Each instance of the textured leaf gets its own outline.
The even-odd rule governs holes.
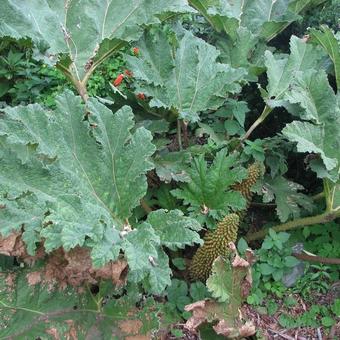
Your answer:
[[[276,206],[276,211],[279,218],[281,222],[285,222],[290,218],[294,219],[300,217],[300,213],[302,208],[312,212],[313,206],[312,200],[307,196],[303,194],[298,192],[304,189],[303,186],[288,180],[281,176],[280,176],[273,179],[269,177],[266,178],[263,188],[263,200],[266,204],[275,200]]]
[[[209,212],[220,212],[226,214],[230,208],[237,210],[242,210],[246,204],[245,200],[240,193],[230,190],[231,186],[237,182],[239,182],[247,176],[246,170],[241,168],[232,168],[236,161],[237,156],[226,156],[226,149],[217,153],[214,161],[209,168],[203,156],[194,159],[191,168],[188,173],[191,179],[189,183],[182,185],[180,189],[173,190],[172,194],[176,197],[184,200],[184,204],[190,205],[190,209],[194,211],[198,214],[206,214]]]
[[[267,88],[267,93],[265,99],[267,103],[270,107],[285,106],[286,97],[285,96],[288,90],[295,80],[295,78],[299,73],[318,68],[318,62],[321,56],[320,52],[311,45],[306,43],[305,41],[294,36],[292,36],[290,42],[290,54],[287,58],[274,56],[270,51],[265,51],[265,64],[267,68],[268,83]]]
[[[67,68],[73,75],[75,79],[83,79],[88,65],[93,57],[97,62],[122,46],[122,42],[127,42],[138,39],[142,32],[142,25],[159,22],[156,15],[167,12],[188,12],[192,11],[185,0],[175,0],[170,2],[165,0],[118,0],[110,1],[72,0],[65,2],[46,0],[32,0],[25,2],[18,0],[5,0],[1,2],[0,25],[0,36],[10,36],[15,38],[30,37],[36,42],[45,42],[49,47],[46,55],[50,61],[57,63],[59,55],[63,54],[62,68]]]
[[[236,70],[227,65],[216,62],[219,53],[216,48],[186,31],[178,43],[178,48],[174,51],[167,39],[166,34],[161,31],[146,33],[137,45],[140,49],[140,57],[126,56],[129,69],[133,71],[136,81],[136,93],[143,92],[146,96],[151,97],[150,106],[162,107],[176,111],[180,118],[190,121],[198,121],[200,112],[208,109],[216,109],[223,104],[228,93],[237,93],[241,89],[238,83],[243,78],[245,71],[241,69]]]
[[[211,276],[207,279],[207,289],[211,292],[213,297],[215,298],[220,302],[224,302],[229,303],[231,291],[230,287],[232,286],[232,279],[233,281],[231,270],[231,265],[230,261],[226,260],[225,261],[222,257],[218,257],[214,262],[212,268],[212,272]],[[240,293],[239,298],[241,299]]]
[[[338,93],[340,90],[340,41],[336,39],[336,38],[332,30],[325,25],[322,25],[320,30],[312,29],[309,31],[312,38],[314,40],[325,49],[332,61],[334,65],[335,74]]]
[[[48,339],[61,339],[65,338],[84,339],[96,337],[102,339],[123,339],[135,336],[150,336],[151,332],[157,330],[159,326],[157,315],[158,308],[153,299],[149,299],[144,302],[140,302],[140,295],[131,292],[117,299],[108,298],[104,304],[101,299],[105,298],[105,292],[99,291],[96,296],[91,296],[90,292],[82,293],[69,289],[62,291],[58,290],[54,291],[42,284],[33,286],[28,284],[25,275],[31,275],[27,272],[23,272],[14,281],[12,285],[5,285],[5,275],[1,273],[0,304],[0,338],[31,339],[41,338]],[[136,308],[136,303],[141,303],[141,308]],[[112,294],[113,288],[107,290]],[[6,281],[10,284],[9,276]]]
[[[304,112],[302,118],[310,120],[312,122],[305,122],[295,121],[287,125],[282,131],[285,136],[290,140],[297,143],[297,148],[299,152],[306,152],[319,154],[323,162],[323,166],[317,163],[312,164],[312,169],[317,172],[318,176],[322,178],[327,177],[336,182],[339,175],[340,156],[339,152],[340,146],[340,98],[334,94],[333,90],[329,84],[326,73],[321,70],[313,72],[298,73],[298,77],[287,96],[288,100],[292,103],[297,103],[303,108]]]
[[[201,228],[200,224],[194,219],[184,216],[180,210],[175,210],[169,211],[161,209],[148,214],[147,223],[151,224],[153,228],[160,237],[160,243],[165,246],[172,250],[176,250],[178,248],[183,248],[187,245],[192,245],[195,243],[202,244],[202,241],[199,236],[198,232]]]
[[[169,259],[166,253],[160,248],[158,250],[158,257],[154,265],[151,262],[151,266],[149,269],[149,273],[146,279],[143,283],[146,290],[151,293],[160,295],[169,284],[170,286],[171,280],[170,280],[172,273],[169,267]]]
[[[140,270],[142,275],[146,275],[148,270],[152,265],[150,262],[150,258],[152,258],[156,261],[158,256],[157,247],[160,243],[160,239],[155,233],[155,232],[149,224],[145,223],[129,233],[124,241],[125,254],[128,260],[129,266],[133,272],[134,271]]]
[[[195,302],[185,307],[185,310],[192,312],[192,316],[186,321],[186,328],[193,330],[197,329],[200,325],[206,322],[215,322],[213,327],[217,334],[222,334],[229,338],[239,338],[246,337],[255,333],[255,327],[251,324],[242,322],[242,317],[239,311],[244,298],[249,294],[252,285],[251,266],[254,262],[254,253],[248,249],[246,253],[246,259],[240,258],[236,251],[235,245],[231,244],[230,248],[235,254],[227,259],[219,257],[214,261],[213,268],[213,272],[207,281],[207,288],[218,301],[218,302],[207,299]]]
[[[164,155],[161,154],[156,156],[154,160],[155,164],[155,167],[157,174],[161,180],[169,184],[172,180],[180,182],[188,182],[190,179],[187,172],[191,159],[190,153],[186,152],[170,152]]]
[[[30,255],[34,255],[36,248],[36,244],[39,240],[39,234],[44,216],[43,217],[45,211],[40,207],[36,197],[32,195],[25,196],[25,201],[8,200],[0,198],[0,216],[1,234],[7,236],[14,230],[18,230],[23,223],[25,226],[25,230],[23,234],[23,238],[27,246],[27,250]]]
[[[241,67],[247,69],[248,73],[247,78],[252,81],[257,81],[257,75],[265,71],[264,62],[264,51],[268,48],[265,43],[266,42],[261,41],[260,36],[252,33],[251,31],[244,27],[239,27],[236,31],[234,37],[222,37],[216,41],[216,47],[221,51],[220,59],[223,63],[230,64],[232,67],[237,68]]]
[[[1,233],[7,235],[11,229],[20,229],[23,223],[25,232],[33,229],[45,239],[45,247],[48,252],[61,246],[67,250],[77,246],[87,245],[91,247],[93,259],[98,259],[102,254],[101,247],[107,247],[109,242],[119,244],[119,232],[123,224],[146,191],[147,184],[144,173],[153,167],[149,159],[155,149],[151,142],[151,134],[143,128],[137,129],[133,135],[129,132],[134,127],[132,110],[126,106],[114,114],[103,105],[93,99],[89,100],[87,109],[90,114],[89,118],[92,128],[88,122],[83,120],[85,111],[80,99],[68,91],[58,98],[56,112],[47,112],[37,104],[26,107],[6,108],[4,117],[0,121],[0,131],[3,153],[1,157],[0,182],[0,191],[6,193],[5,206],[7,201],[16,199],[16,206],[21,207],[21,214],[16,213],[15,226],[10,212],[6,209],[0,209]],[[16,158],[14,145],[24,148],[28,145],[35,145],[35,151],[23,163]],[[36,208],[23,211],[33,201]],[[48,224],[43,228],[41,220]],[[113,252],[118,255],[119,247]]]
[[[254,34],[259,35],[269,41],[292,22],[299,18],[298,13],[303,9],[311,4],[314,0],[307,0],[301,1],[297,6],[296,1],[282,0],[259,0],[255,1],[251,0],[189,0],[190,4],[198,10],[205,16],[207,20],[214,28],[218,32],[224,31],[234,39],[236,32],[239,27],[244,27]],[[301,6],[302,1],[303,5]]]

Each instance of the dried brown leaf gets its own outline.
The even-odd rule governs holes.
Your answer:
[[[125,340],[151,340],[152,338],[151,334],[147,334],[149,335],[139,335],[129,336],[125,337]]]
[[[221,335],[228,336],[232,333],[233,329],[233,328],[230,327],[226,321],[227,320],[220,320],[217,325],[213,326],[213,328],[218,335]]]
[[[42,278],[41,277],[41,272],[37,271],[33,272],[31,272],[26,275],[27,280],[29,285],[32,286],[37,284],[41,282]]]
[[[6,276],[5,281],[5,282],[8,288],[13,288],[15,287],[15,283],[16,275],[15,273],[10,273]],[[2,280],[2,277],[1,278]]]
[[[192,316],[188,319],[185,325],[185,328],[191,331],[195,331],[201,324],[208,321],[209,322],[223,318],[223,311],[220,304],[214,301],[206,299],[208,300],[202,300],[185,306],[185,311],[192,312]]]
[[[55,328],[49,328],[51,329],[47,329],[46,332],[48,334],[52,336],[54,340],[60,340],[60,337],[57,329]]]
[[[143,325],[141,321],[139,320],[125,320],[120,322],[119,323],[118,325],[122,332],[129,335],[137,335]]]
[[[64,333],[66,340],[78,340],[77,330],[76,329],[75,324],[73,320],[66,320],[67,325],[68,323],[69,328],[68,332]]]
[[[19,246],[18,239],[21,235],[21,233],[17,232],[14,233],[6,237],[0,237],[0,254],[8,256],[17,256],[21,254],[21,247]]]
[[[254,335],[256,331],[255,325],[250,321],[247,321],[244,325],[240,327],[239,332],[241,337],[248,337]]]

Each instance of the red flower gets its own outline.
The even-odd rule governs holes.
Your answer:
[[[125,70],[124,73],[125,75],[129,77],[133,77],[133,73],[129,70]]]
[[[133,53],[135,56],[139,55],[139,48],[138,47],[134,47],[133,49]]]
[[[143,93],[138,93],[137,96],[137,98],[141,100],[145,100],[145,94]]]
[[[117,87],[118,86],[121,84],[124,78],[124,74],[119,74],[115,80],[114,79],[113,85]]]

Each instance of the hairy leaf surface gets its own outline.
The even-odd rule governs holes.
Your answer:
[[[338,92],[340,91],[340,49],[339,44],[340,46],[340,40],[336,38],[333,31],[325,25],[322,25],[320,30],[310,29],[311,38],[316,41],[319,45],[323,47],[328,54],[332,61],[333,62]]]
[[[82,80],[86,72],[87,64],[91,64],[91,59],[95,57],[96,62],[121,47],[123,42],[137,40],[142,32],[142,25],[159,22],[157,15],[164,13],[180,13],[192,11],[185,0],[175,0],[170,2],[166,0],[116,0],[112,1],[70,0],[66,2],[50,0],[32,0],[28,1],[12,0],[5,0],[1,2],[0,25],[0,36],[10,36],[15,38],[30,37],[34,41],[41,44],[43,42],[49,46],[46,55],[54,64],[58,62],[59,55],[63,54],[63,60],[60,64],[62,68],[66,68],[77,79]]]
[[[214,28],[218,32],[224,31],[234,39],[236,32],[239,27],[245,27],[254,34],[258,35],[266,40],[270,40],[291,23],[299,18],[298,13],[303,9],[307,8],[313,4],[313,0],[279,0],[275,1],[269,0],[260,0],[256,1],[250,0],[189,0],[190,4],[198,10],[205,16],[207,20]]]
[[[225,149],[216,154],[214,161],[209,168],[203,156],[194,159],[191,168],[188,172],[191,179],[189,183],[183,185],[179,188],[172,191],[173,195],[178,198],[184,200],[184,204],[190,205],[190,209],[199,215],[214,214],[222,214],[222,216],[229,212],[230,208],[236,210],[242,210],[245,206],[246,202],[240,193],[231,190],[231,186],[237,182],[239,182],[246,177],[246,170],[238,167],[232,168],[236,161],[237,156],[227,156]]]
[[[298,192],[304,189],[300,184],[286,180],[284,177],[280,176],[273,179],[269,178],[270,177],[265,178],[265,182],[263,188],[264,195],[262,200],[266,203],[270,202],[275,201],[276,205],[276,211],[279,218],[281,222],[286,222],[290,218],[296,219],[300,217],[301,207],[311,212],[313,208],[312,200],[307,196],[303,194]]]
[[[312,170],[317,171],[318,177],[324,178],[327,177],[335,183],[339,176],[340,152],[340,96],[336,95],[328,82],[327,76],[325,72],[321,70],[302,73],[298,73],[298,78],[293,85],[291,91],[287,97],[291,103],[298,103],[304,110],[303,118],[310,121],[295,121],[287,125],[283,130],[283,134],[291,140],[297,143],[297,148],[299,152],[306,152],[318,154],[321,158],[321,163],[317,159],[311,162]]]
[[[136,303],[140,303],[140,296],[137,292],[128,294],[116,299],[110,297],[105,301],[105,294],[112,294],[115,288],[106,283],[107,287],[101,285],[99,293],[94,297],[89,291],[81,293],[71,289],[61,290],[52,290],[47,286],[43,284],[32,285],[28,284],[26,276],[30,272],[24,271],[16,278],[10,280],[1,273],[0,302],[0,338],[33,339],[39,338],[58,339],[68,338],[79,339],[97,338],[110,340],[115,339],[124,339],[130,336],[150,336],[150,332],[158,329],[159,323],[157,315],[158,307],[153,299],[149,299],[141,303],[141,308],[136,308]],[[12,285],[9,284],[13,280]]]
[[[268,84],[266,88],[267,92],[264,99],[269,107],[286,106],[287,104],[287,98],[285,97],[296,78],[299,72],[304,72],[313,69],[317,69],[319,60],[321,57],[321,53],[311,45],[306,43],[307,42],[294,36],[292,36],[290,42],[290,54],[288,57],[284,56],[275,56],[272,52],[268,51],[265,52],[265,64],[267,68]]]
[[[61,246],[68,250],[76,246],[89,245],[92,249],[93,259],[102,264],[118,255],[120,246],[110,255],[99,260],[103,254],[100,248],[120,243],[119,232],[124,222],[131,214],[131,210],[138,205],[147,188],[145,173],[153,167],[149,159],[155,149],[151,142],[151,133],[143,128],[137,129],[132,135],[130,131],[134,126],[132,110],[128,107],[124,107],[114,114],[103,105],[93,99],[89,100],[87,112],[90,121],[84,121],[86,110],[80,99],[68,91],[58,98],[57,110],[50,112],[37,105],[25,107],[6,108],[4,117],[0,121],[0,132],[2,145],[4,152],[1,157],[0,188],[6,194],[3,198],[5,203],[15,201],[22,211],[33,199],[36,209],[25,209],[25,215],[16,214],[15,225],[6,208],[0,210],[1,233],[7,235],[11,229],[19,230],[24,223],[25,230],[35,228],[45,240],[45,248],[50,251]],[[26,148],[30,145],[34,145],[35,149],[26,160],[19,159],[14,151],[20,148]],[[40,231],[36,222],[44,220],[44,225],[40,224]]]
[[[162,209],[152,212],[148,215],[147,222],[151,224],[153,228],[160,237],[160,243],[170,249],[175,250],[179,248],[183,248],[187,245],[193,245],[194,243],[201,244],[202,242],[197,232],[201,229],[201,225],[194,219],[184,216],[183,212],[179,210],[173,210],[169,211]]]
[[[157,107],[164,107],[173,111],[181,118],[193,122],[199,120],[199,112],[209,109],[216,109],[223,104],[228,93],[236,93],[240,91],[239,81],[243,79],[245,73],[244,69],[234,69],[227,65],[216,62],[219,53],[214,46],[210,45],[186,31],[178,43],[178,47],[173,53],[173,47],[169,44],[166,34],[161,31],[154,33],[146,33],[138,43],[141,57],[126,56],[128,65],[137,80],[136,85],[136,93],[143,92],[146,96],[151,97],[150,106]]]

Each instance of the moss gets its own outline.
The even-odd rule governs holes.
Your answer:
[[[213,261],[219,256],[226,256],[229,252],[228,243],[236,241],[239,224],[239,216],[236,214],[228,214],[222,221],[218,223],[217,228],[213,231],[209,231],[204,238],[204,244],[198,249],[193,258],[190,268],[190,275],[193,280],[199,280],[204,281],[210,276]]]

